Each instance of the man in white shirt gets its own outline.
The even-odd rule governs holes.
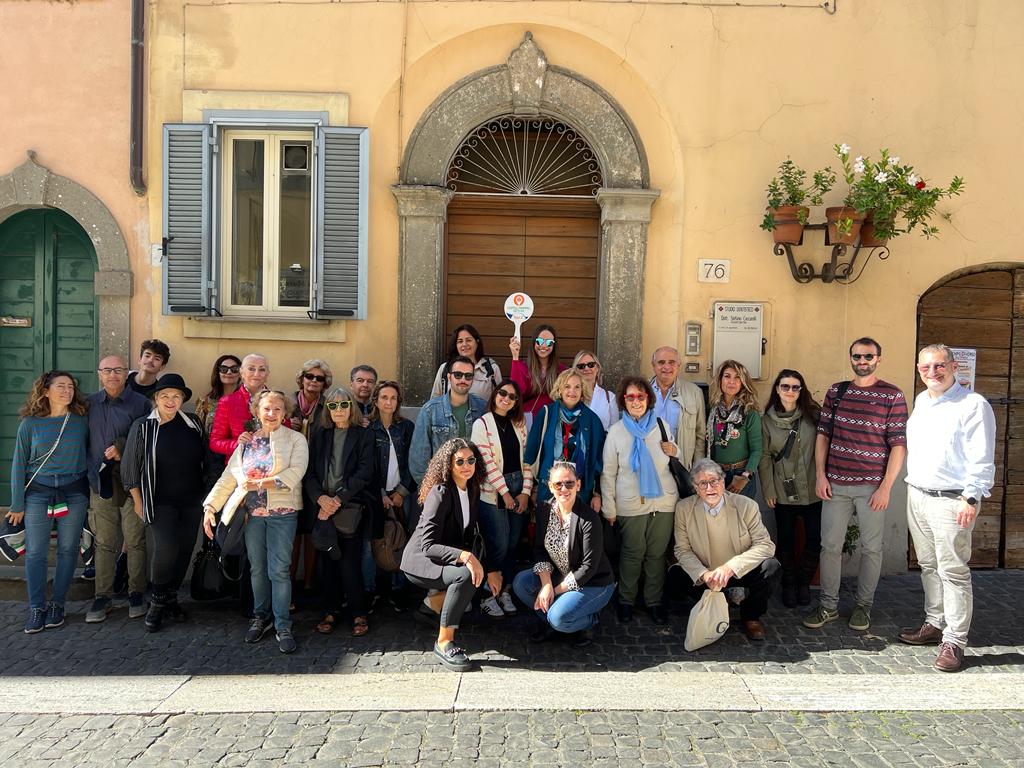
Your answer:
[[[925,596],[925,622],[919,630],[907,629],[899,634],[900,641],[914,645],[941,644],[934,666],[940,671],[955,672],[961,668],[973,611],[973,598],[970,568],[971,536],[983,497],[988,496],[994,479],[995,418],[988,402],[956,380],[957,365],[948,346],[936,344],[924,347],[919,354],[917,369],[926,390],[918,395],[907,426],[908,523],[920,567]]]

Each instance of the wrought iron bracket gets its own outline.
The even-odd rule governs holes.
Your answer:
[[[775,255],[787,257],[793,278],[799,283],[805,284],[819,278],[825,284],[836,282],[842,284],[850,284],[859,279],[872,256],[884,261],[889,258],[890,252],[887,246],[862,246],[859,241],[853,245],[839,244],[832,245],[829,261],[824,262],[819,272],[811,262],[797,262],[791,244],[775,243],[773,250]],[[826,230],[827,224],[806,224],[805,230]],[[802,238],[797,245],[803,245]],[[866,254],[861,258],[862,253]]]

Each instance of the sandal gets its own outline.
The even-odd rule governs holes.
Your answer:
[[[366,635],[370,629],[366,617],[356,617],[353,622],[352,635],[358,637]]]
[[[318,633],[326,635],[332,634],[335,629],[335,624],[337,620],[337,615],[334,613],[327,613],[321,621],[315,628]]]

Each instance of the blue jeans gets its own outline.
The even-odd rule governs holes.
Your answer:
[[[515,549],[521,535],[528,513],[521,514],[480,501],[479,506],[479,521],[486,550],[488,565],[491,570],[501,570],[503,585],[511,586],[515,567]]]
[[[555,597],[546,614],[537,610],[538,617],[545,619],[554,630],[565,633],[570,633],[589,629],[597,624],[600,611],[608,604],[616,588],[615,582],[604,586],[584,586],[578,591],[569,591]],[[541,579],[529,569],[518,573],[514,580],[514,591],[522,603],[532,607],[541,588]]]
[[[44,609],[46,604],[47,564],[53,523],[56,522],[58,535],[56,569],[53,585],[52,602],[63,607],[80,552],[80,542],[89,502],[88,487],[83,476],[65,475],[44,476],[40,475],[26,491],[25,506],[25,568],[29,607]],[[47,508],[57,488],[61,488],[69,513],[59,518],[47,517]]]
[[[275,628],[279,631],[291,629],[292,624],[289,613],[291,598],[290,568],[292,545],[297,527],[297,514],[273,516],[250,516],[245,525],[245,536],[246,552],[249,560],[254,601],[254,615],[265,620],[270,618],[272,612]]]

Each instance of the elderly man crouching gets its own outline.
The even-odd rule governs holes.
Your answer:
[[[725,491],[723,468],[710,459],[699,459],[691,468],[690,473],[697,495],[679,501],[675,509],[675,557],[693,583],[687,587],[688,595],[698,601],[705,589],[746,588],[746,596],[740,604],[740,615],[747,637],[754,642],[765,640],[764,627],[760,620],[767,607],[772,587],[763,571],[762,564],[774,555],[775,547],[762,521],[757,503],[748,498]]]

